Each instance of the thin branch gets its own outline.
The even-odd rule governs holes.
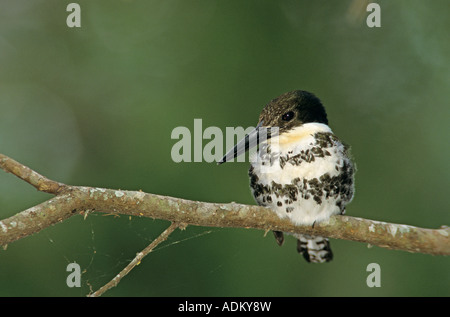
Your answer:
[[[43,176],[29,168],[14,160],[0,153],[0,168],[9,173],[11,173],[16,176],[30,184],[38,190],[44,192],[52,194],[57,194],[67,187],[66,185],[49,179]]]
[[[136,257],[117,275],[109,282],[103,286],[95,292],[87,296],[90,297],[98,297],[102,295],[107,291],[113,287],[117,286],[117,285],[121,280],[124,277],[136,266],[139,265],[143,258],[151,252],[152,252],[155,247],[167,239],[169,235],[180,225],[176,223],[171,223],[171,225],[154,240],[144,249],[141,252],[137,253]]]
[[[315,225],[313,229],[309,226],[296,226],[286,219],[280,219],[274,212],[267,208],[233,203],[229,204],[222,204],[193,201],[135,191],[127,191],[99,188],[72,186],[61,184],[64,190],[60,190],[56,197],[17,214],[0,222],[0,245],[5,245],[19,239],[37,232],[44,228],[62,221],[76,214],[82,213],[88,210],[117,214],[122,214],[168,220],[173,222],[199,226],[220,227],[249,228],[307,234],[362,242],[386,248],[437,255],[450,255],[450,228],[444,226],[439,229],[429,229],[400,224],[396,224],[346,216],[333,216],[329,220]],[[19,168],[6,170],[18,176],[23,174],[19,164]],[[3,168],[6,156],[1,155],[0,160],[0,167]]]

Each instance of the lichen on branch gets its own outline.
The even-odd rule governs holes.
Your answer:
[[[317,224],[313,228],[309,226],[296,226],[286,219],[281,219],[272,211],[265,207],[232,203],[225,204],[194,201],[142,192],[66,185],[49,179],[0,153],[0,168],[19,177],[41,191],[54,194],[53,198],[10,217],[0,221],[0,245],[5,245],[32,234],[87,210],[115,214],[121,214],[167,220],[172,222],[198,226],[218,227],[248,228],[308,234],[367,243],[385,248],[438,255],[450,255],[450,228],[444,226],[439,229],[429,229],[406,225],[383,222],[347,216],[333,216],[327,221]]]

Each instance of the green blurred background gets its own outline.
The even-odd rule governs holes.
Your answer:
[[[327,108],[331,129],[351,147],[358,166],[355,200],[347,207],[347,215],[432,228],[450,224],[448,191],[450,187],[448,101],[450,82],[449,1],[377,1],[381,7],[381,28],[366,27],[366,1],[215,1],[211,0],[111,1],[77,1],[81,7],[81,28],[66,27],[66,5],[72,1],[43,0],[39,1],[0,1],[0,151],[50,178],[69,184],[136,190],[194,200],[254,204],[247,182],[248,162],[217,166],[213,163],[175,163],[171,160],[172,130],[180,125],[193,129],[194,118],[201,118],[205,127],[255,126],[261,107],[278,95],[298,88],[316,93]],[[356,242],[331,240],[335,259],[326,265],[307,264],[296,252],[293,238],[280,249],[271,235],[257,230],[192,227],[175,233],[105,296],[450,296],[450,258],[388,250]],[[112,279],[127,263],[168,225],[168,221],[112,216],[96,213],[84,220],[80,215],[0,249],[0,296],[83,296]],[[5,218],[52,197],[0,170],[0,218]],[[81,288],[66,287],[66,264],[76,261],[84,271]],[[367,264],[375,262],[381,265],[381,288],[367,288]]]

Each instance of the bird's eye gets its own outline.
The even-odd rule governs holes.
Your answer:
[[[289,121],[293,119],[294,117],[294,112],[292,111],[290,111],[288,112],[284,114],[283,113],[282,120],[285,121]]]

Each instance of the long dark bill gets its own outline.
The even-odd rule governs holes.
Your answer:
[[[248,134],[241,140],[228,152],[225,155],[221,160],[216,163],[219,165],[228,162],[258,145],[273,136],[274,136],[270,128],[261,128],[263,121],[260,121],[254,130],[253,130]]]

